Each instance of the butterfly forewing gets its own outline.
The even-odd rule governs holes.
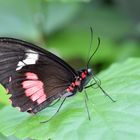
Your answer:
[[[36,113],[46,107],[55,99],[59,98],[63,95],[65,90],[71,83],[77,75],[76,71],[67,64],[64,61],[53,54],[47,51],[32,44],[22,41],[14,39],[8,38],[0,38],[0,81],[1,83],[7,90],[11,95],[10,99],[14,107],[19,107],[21,111],[26,111]]]

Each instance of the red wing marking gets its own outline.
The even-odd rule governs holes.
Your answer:
[[[30,97],[32,101],[35,101],[41,97],[45,95],[46,96],[44,93],[44,91],[42,89],[32,94]]]
[[[26,79],[28,79],[24,81],[23,80],[22,85],[25,90],[25,95],[31,99],[33,101],[35,101],[39,104],[45,101],[46,99],[46,94],[44,90],[44,85],[42,81],[40,81],[38,77],[35,73],[28,72],[24,75],[26,75]]]
[[[31,86],[26,86],[26,82],[28,82],[29,81],[24,81],[23,87],[26,89],[25,92],[26,96],[31,96],[33,94],[41,91],[43,87],[43,85],[41,81],[35,81],[35,84],[29,85]],[[28,84],[29,83],[27,83],[27,84]]]
[[[46,95],[41,96],[38,100],[37,98],[37,103],[40,104],[46,100]]]
[[[33,86],[37,86],[37,85],[39,81],[39,80],[34,81],[32,80],[25,80],[27,81],[23,81],[22,84],[23,88],[27,89],[28,88],[29,88]],[[42,83],[41,80],[40,82]],[[38,82],[37,83],[37,81],[38,81]]]
[[[37,80],[38,78],[39,77],[35,74],[30,72],[28,72],[24,75],[28,78],[26,79],[31,79],[34,80],[32,79]]]

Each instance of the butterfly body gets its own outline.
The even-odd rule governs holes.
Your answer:
[[[74,81],[75,82],[72,82],[70,86],[66,89],[68,92],[72,92],[73,94],[72,95],[76,94],[78,91],[81,92],[91,79],[91,78],[93,74],[92,69],[83,69],[79,71],[77,71],[77,72],[79,76],[76,77]]]
[[[24,41],[19,40],[11,38],[0,38],[0,83],[7,89],[7,93],[11,95],[10,100],[13,107],[17,107],[23,112],[36,113],[47,107],[51,105],[54,100],[59,99],[63,97],[69,97],[75,95],[78,91],[81,92],[89,82],[93,74],[92,70],[88,68],[89,69],[84,69],[77,71],[73,69],[73,68],[64,61],[55,55],[48,51],[37,46]]]

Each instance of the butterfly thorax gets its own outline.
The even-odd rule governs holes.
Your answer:
[[[69,96],[73,96],[75,94],[76,94],[77,91],[81,92],[91,79],[93,74],[93,73],[92,69],[88,68],[90,69],[82,69],[78,71],[77,70],[78,76],[75,77],[75,79],[66,90],[68,92],[74,93]]]

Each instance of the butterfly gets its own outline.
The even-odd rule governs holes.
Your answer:
[[[11,95],[10,100],[13,107],[18,107],[21,112],[26,112],[35,114],[47,107],[51,105],[54,100],[64,99],[63,102],[67,98],[72,96],[79,92],[88,87],[87,85],[93,76],[93,72],[91,68],[87,68],[83,69],[77,71],[68,64],[63,60],[52,53],[44,49],[32,44],[18,39],[1,37],[0,40],[0,83],[4,86],[7,91],[7,93]],[[103,92],[105,91],[100,87]]]

